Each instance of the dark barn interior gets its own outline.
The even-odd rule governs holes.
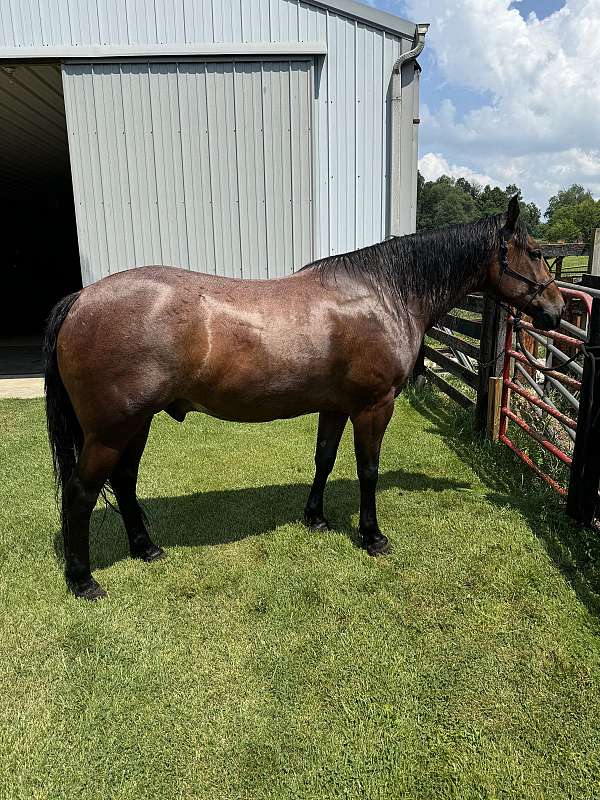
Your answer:
[[[39,353],[39,343],[49,310],[60,297],[81,287],[81,281],[61,74],[59,66],[54,64],[13,64],[0,66],[0,212],[2,236],[0,251],[1,308],[0,319],[0,373],[18,372],[15,346],[20,348],[22,357],[31,349]]]

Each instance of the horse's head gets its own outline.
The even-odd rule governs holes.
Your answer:
[[[560,291],[548,270],[538,245],[527,233],[525,227],[518,224],[520,212],[518,199],[515,195],[509,203],[505,224],[500,233],[500,239],[497,254],[492,260],[487,271],[486,288],[500,298],[531,316],[536,327],[546,330],[558,327],[565,305]]]

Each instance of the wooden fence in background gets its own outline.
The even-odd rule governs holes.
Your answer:
[[[547,263],[551,271],[557,279],[567,282],[580,282],[583,275],[588,274],[600,276],[600,228],[595,231],[590,247],[585,243],[542,243],[541,248]],[[587,257],[587,264],[573,265],[565,265],[565,258],[572,257]]]
[[[486,428],[490,377],[501,374],[501,353],[504,336],[504,318],[500,308],[494,301],[481,295],[472,294],[427,332],[426,339],[432,340],[436,345],[424,342],[413,376],[416,382],[429,381],[463,407],[474,410],[478,429]]]

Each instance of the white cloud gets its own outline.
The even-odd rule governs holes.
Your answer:
[[[450,164],[455,173],[466,170],[488,176],[497,184],[516,182],[523,188],[525,195],[544,206],[549,195],[572,182],[582,182],[600,197],[600,0],[568,0],[563,8],[541,21],[532,13],[526,21],[507,0],[406,0],[405,9],[410,18],[432,22],[426,42],[447,84],[483,92],[487,99],[478,107],[461,115],[448,99],[435,112],[423,108],[422,147],[425,164],[433,164],[440,153]]]
[[[488,175],[478,173],[467,167],[449,164],[441,153],[428,152],[419,161],[419,170],[426,180],[434,181],[442,175],[449,175],[455,178],[462,177],[472,182],[476,182],[482,185],[498,185],[498,182]]]

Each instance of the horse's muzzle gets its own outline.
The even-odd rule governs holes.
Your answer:
[[[540,308],[532,309],[532,319],[535,327],[542,330],[554,330],[558,329],[562,317],[565,309],[565,303],[561,302],[560,306],[554,306],[547,308]]]

